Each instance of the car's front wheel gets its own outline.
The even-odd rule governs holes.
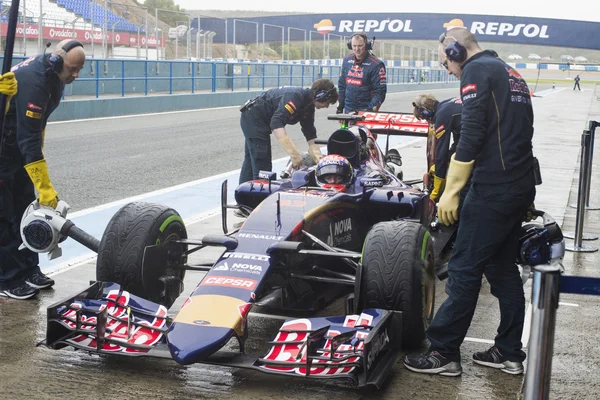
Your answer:
[[[174,240],[187,238],[186,228],[179,214],[174,210],[163,205],[135,202],[124,206],[112,217],[107,226],[100,242],[97,261],[96,276],[97,281],[115,282],[121,285],[124,290],[154,302],[170,307],[174,300],[167,285],[184,281],[185,270],[172,268],[164,264],[148,264],[148,268],[156,270],[143,270],[142,263],[146,247]]]
[[[433,243],[429,233],[422,224],[405,221],[389,221],[375,224],[367,235],[364,243],[361,263],[363,268],[360,280],[359,309],[378,308],[402,312],[402,348],[417,348],[425,338],[425,332],[433,318],[435,301],[435,272]]]

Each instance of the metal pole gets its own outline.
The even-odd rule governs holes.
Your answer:
[[[256,59],[258,62],[258,58],[259,40],[259,25],[260,24],[256,23]]]
[[[308,49],[309,47],[308,54],[308,59],[312,59],[312,33],[313,32],[309,31],[308,42],[309,40]]]
[[[137,29],[137,41],[136,58],[139,59],[140,57],[140,30],[141,26],[138,26]]]
[[[145,11],[145,44],[146,60],[148,60],[149,56],[149,52],[148,33],[148,9],[146,6]]]
[[[591,135],[589,130],[584,130],[581,139],[582,147],[580,161],[579,183],[575,230],[574,234],[570,232],[563,232],[563,236],[567,238],[574,238],[574,242],[573,245],[567,245],[566,250],[577,252],[589,252],[598,251],[597,247],[590,246],[581,244],[583,239],[592,240],[599,238],[596,235],[584,234],[583,231],[585,207],[585,196],[587,188],[587,176],[589,164],[588,159],[589,154],[588,147],[590,145]]]
[[[190,59],[191,59],[191,52],[192,54],[191,47],[191,17],[188,13],[188,21],[187,40],[187,47],[186,45],[187,53],[187,58]]]
[[[306,40],[307,36],[306,38],[307,33],[305,29],[304,32],[304,41],[303,56],[304,60],[308,59],[306,57],[307,53],[306,44]]]
[[[108,58],[108,9],[107,0],[104,0],[104,14],[103,35],[102,42],[104,54],[104,58]]]
[[[91,26],[91,47],[92,57],[94,57],[94,41],[95,43],[94,36],[94,26],[95,18],[94,20],[95,15],[95,11],[94,2],[90,0]]]
[[[265,57],[265,25],[263,22],[262,29],[262,60],[264,63]],[[258,52],[258,49],[257,50]]]
[[[282,44],[281,49],[282,59],[282,63],[284,60],[284,43],[285,29],[282,25],[281,29],[282,33]]]
[[[23,10],[22,15],[23,21],[23,56],[26,56],[26,10],[26,0],[23,0]]]
[[[155,35],[154,33],[156,44],[156,57],[158,61],[159,59],[159,49],[158,30],[158,10],[159,9],[155,8]]]
[[[545,400],[549,398],[556,317],[556,311],[558,307],[560,287],[560,264],[553,265],[542,265],[534,267],[532,294],[532,321],[527,364],[527,372],[525,377],[524,400]]]
[[[39,8],[38,29],[38,43],[39,51],[41,54],[44,50],[43,45],[43,25],[42,21],[43,17],[43,11],[42,0],[40,0],[39,4]]]
[[[590,205],[590,200],[591,182],[593,162],[593,156],[595,141],[595,133],[597,126],[597,121],[589,121],[589,130],[591,134],[588,159],[589,160],[589,164],[587,180],[586,203],[586,210],[596,210],[600,209],[600,206],[596,205]]]
[[[288,55],[288,61],[290,61],[290,52],[291,48],[290,41],[290,29],[292,28],[288,27],[288,53],[287,51]]]

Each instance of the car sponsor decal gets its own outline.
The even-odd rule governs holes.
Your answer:
[[[373,364],[377,357],[383,350],[387,348],[387,347],[390,342],[388,334],[386,329],[380,334],[371,340],[371,346],[367,356],[366,367],[369,371],[373,365]]]
[[[330,246],[338,246],[350,242],[352,239],[352,222],[351,218],[347,218],[340,221],[334,222],[329,225],[329,234],[327,238],[327,244]]]
[[[34,119],[40,119],[42,118],[42,114],[38,112],[30,111],[32,110],[27,110],[25,114],[26,116],[31,118]]]
[[[362,86],[362,80],[350,78],[348,78],[350,77],[346,78],[346,84],[356,86]]]
[[[294,112],[294,109],[288,104],[287,104],[283,107],[291,114],[295,113]]]
[[[362,68],[355,66],[347,72],[349,77],[358,78],[362,79],[364,74]]]
[[[152,346],[160,341],[164,335],[159,331],[166,327],[167,308],[159,305],[154,315],[145,316],[138,314],[133,315],[129,307],[130,295],[128,291],[110,290],[106,296],[110,302],[98,306],[98,312],[107,309],[108,315],[105,328],[105,338],[122,342],[123,346],[106,340],[101,346],[101,350],[106,352],[139,353],[146,353],[148,349],[137,349],[126,347],[128,344]],[[86,310],[79,313],[79,309],[88,309],[94,305],[85,304],[86,300],[77,300],[70,305],[70,309],[62,315],[61,321],[71,328],[76,329],[78,324],[72,321],[80,320],[79,329],[90,331],[91,335],[81,334],[66,341],[78,348],[85,348],[95,351],[97,350],[96,329],[98,320],[96,315],[86,315]],[[134,319],[137,325],[130,324]]]
[[[437,128],[435,132],[438,133],[442,130],[446,129],[445,128],[445,125],[443,124],[441,125]]]
[[[271,256],[265,255],[249,253],[231,252],[225,252],[222,257],[225,258],[248,259],[246,260],[268,261],[269,261],[270,257]]]
[[[217,276],[209,275],[201,282],[200,286],[214,286],[235,288],[249,290],[253,290],[256,288],[257,282],[256,280],[250,279],[241,278],[225,276]]]
[[[247,233],[243,233],[241,232],[237,234],[238,239],[239,238],[245,238],[254,239],[265,240],[280,241],[284,239],[284,236],[270,235],[261,234]]]
[[[263,270],[262,266],[253,264],[241,263],[236,263],[238,262],[232,263],[226,261],[221,264],[214,267],[213,270],[218,271],[242,272],[246,273],[255,274],[262,274]]]
[[[295,111],[297,107],[296,107],[295,103],[291,100],[287,102],[289,103],[287,104],[289,104]]]

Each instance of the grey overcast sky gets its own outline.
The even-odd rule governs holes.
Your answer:
[[[175,3],[188,10],[240,10],[263,11],[279,11],[305,13],[355,13],[408,12],[431,13],[507,15],[590,21],[600,22],[600,1],[553,2],[546,0],[528,0],[511,2],[476,0],[461,0],[457,1],[439,0],[429,0],[425,2],[413,1],[390,1],[373,3],[367,0],[326,1],[320,0],[283,1],[265,0],[231,0],[213,3],[208,1],[194,0],[174,0]]]

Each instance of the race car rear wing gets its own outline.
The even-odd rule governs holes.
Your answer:
[[[404,136],[427,137],[428,129],[428,125],[427,121],[416,118],[412,113],[398,112],[384,112],[358,111],[358,114],[342,114],[328,115],[328,120],[337,120],[346,122],[353,125],[362,126],[368,129],[373,133],[397,136]]]

